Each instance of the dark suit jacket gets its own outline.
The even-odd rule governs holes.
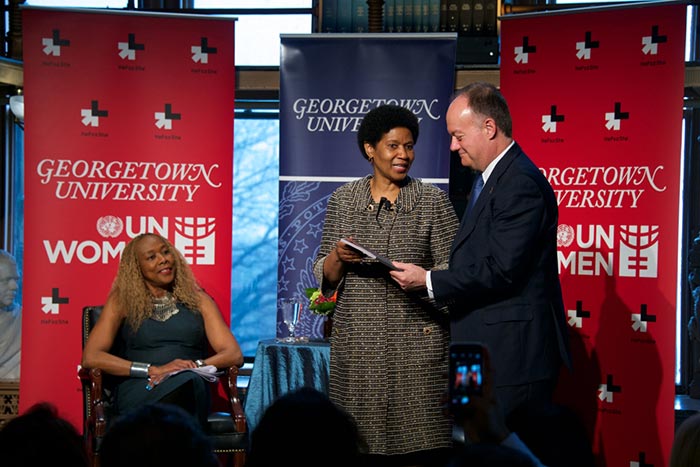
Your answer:
[[[523,384],[555,377],[562,362],[570,366],[568,335],[558,273],[556,243],[558,208],[552,188],[538,169],[516,143],[496,165],[471,212],[464,217],[452,247],[448,270],[430,272],[434,296],[438,302],[449,305],[453,341],[479,341],[489,346],[495,386]]]

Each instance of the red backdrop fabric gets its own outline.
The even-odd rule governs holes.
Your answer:
[[[674,431],[676,294],[677,284],[680,164],[684,75],[685,5],[621,7],[509,18],[502,22],[501,88],[513,112],[514,136],[546,175],[558,196],[560,216],[558,241],[560,274],[571,333],[574,362],[573,374],[564,371],[558,399],[578,412],[584,421],[599,465],[667,465]]]
[[[216,300],[226,321],[230,322],[231,232],[233,171],[234,21],[193,16],[38,8],[23,10],[25,103],[25,241],[20,413],[38,401],[50,401],[77,426],[82,426],[81,387],[76,373],[81,357],[81,315],[83,306],[105,303],[124,245],[141,232],[156,232],[168,237],[187,259],[204,288]]]

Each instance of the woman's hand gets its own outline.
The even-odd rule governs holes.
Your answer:
[[[329,255],[329,258],[331,258],[334,251],[338,260],[344,263],[357,263],[361,261],[363,257],[362,253],[358,252],[358,251],[351,247],[346,243],[339,240],[334,248]],[[353,241],[353,237],[348,237],[348,241]]]
[[[338,240],[335,246],[326,257],[323,268],[324,276],[326,282],[331,288],[335,288],[339,284],[345,273],[346,264],[359,263],[362,259],[363,255],[352,248],[342,241]],[[348,240],[352,241],[353,237],[348,237]]]
[[[164,365],[160,366],[151,365],[148,370],[149,374],[149,380],[151,385],[154,386],[161,382],[172,372],[190,368],[196,368],[197,366],[195,362],[191,360],[176,359]]]

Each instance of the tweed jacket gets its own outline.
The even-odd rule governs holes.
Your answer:
[[[354,417],[373,454],[398,454],[450,446],[451,430],[449,422],[442,413],[441,398],[446,390],[447,354],[449,342],[449,326],[445,309],[440,309],[424,294],[408,295],[390,278],[387,268],[374,260],[363,260],[361,264],[349,265],[339,286],[331,340],[330,397]],[[392,260],[414,263],[427,268],[445,268],[458,222],[452,206],[446,194],[434,186],[409,178],[391,208],[378,210],[378,204],[372,200],[370,189],[371,176],[367,176],[339,187],[329,198],[321,245],[314,266],[314,275],[323,284],[323,262],[339,239],[350,236],[363,246]]]

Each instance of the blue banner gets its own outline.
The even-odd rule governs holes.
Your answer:
[[[437,184],[446,184],[449,176],[449,136],[446,130],[445,114],[454,89],[456,34],[403,34],[399,36],[379,34],[281,35],[280,92],[280,187],[278,297],[305,299],[305,288],[318,286],[312,272],[312,265],[320,244],[327,201],[331,193],[342,184],[371,173],[371,167],[358,148],[356,134],[363,116],[375,107],[385,104],[401,105],[413,111],[420,120],[420,134],[416,147],[416,157],[409,175]],[[315,338],[322,336],[322,319],[306,312],[298,326],[298,334]],[[278,321],[278,335],[285,335],[284,325]]]
[[[282,35],[281,42],[280,87],[280,176],[361,177],[368,174],[368,164],[360,154],[356,141],[356,133],[364,114],[377,106],[388,103],[408,107],[420,120],[420,136],[416,149],[418,155],[411,169],[411,176],[419,178],[448,177],[450,152],[444,117],[454,87],[456,36],[451,34],[406,34],[399,37],[370,34],[326,34],[322,35]]]

